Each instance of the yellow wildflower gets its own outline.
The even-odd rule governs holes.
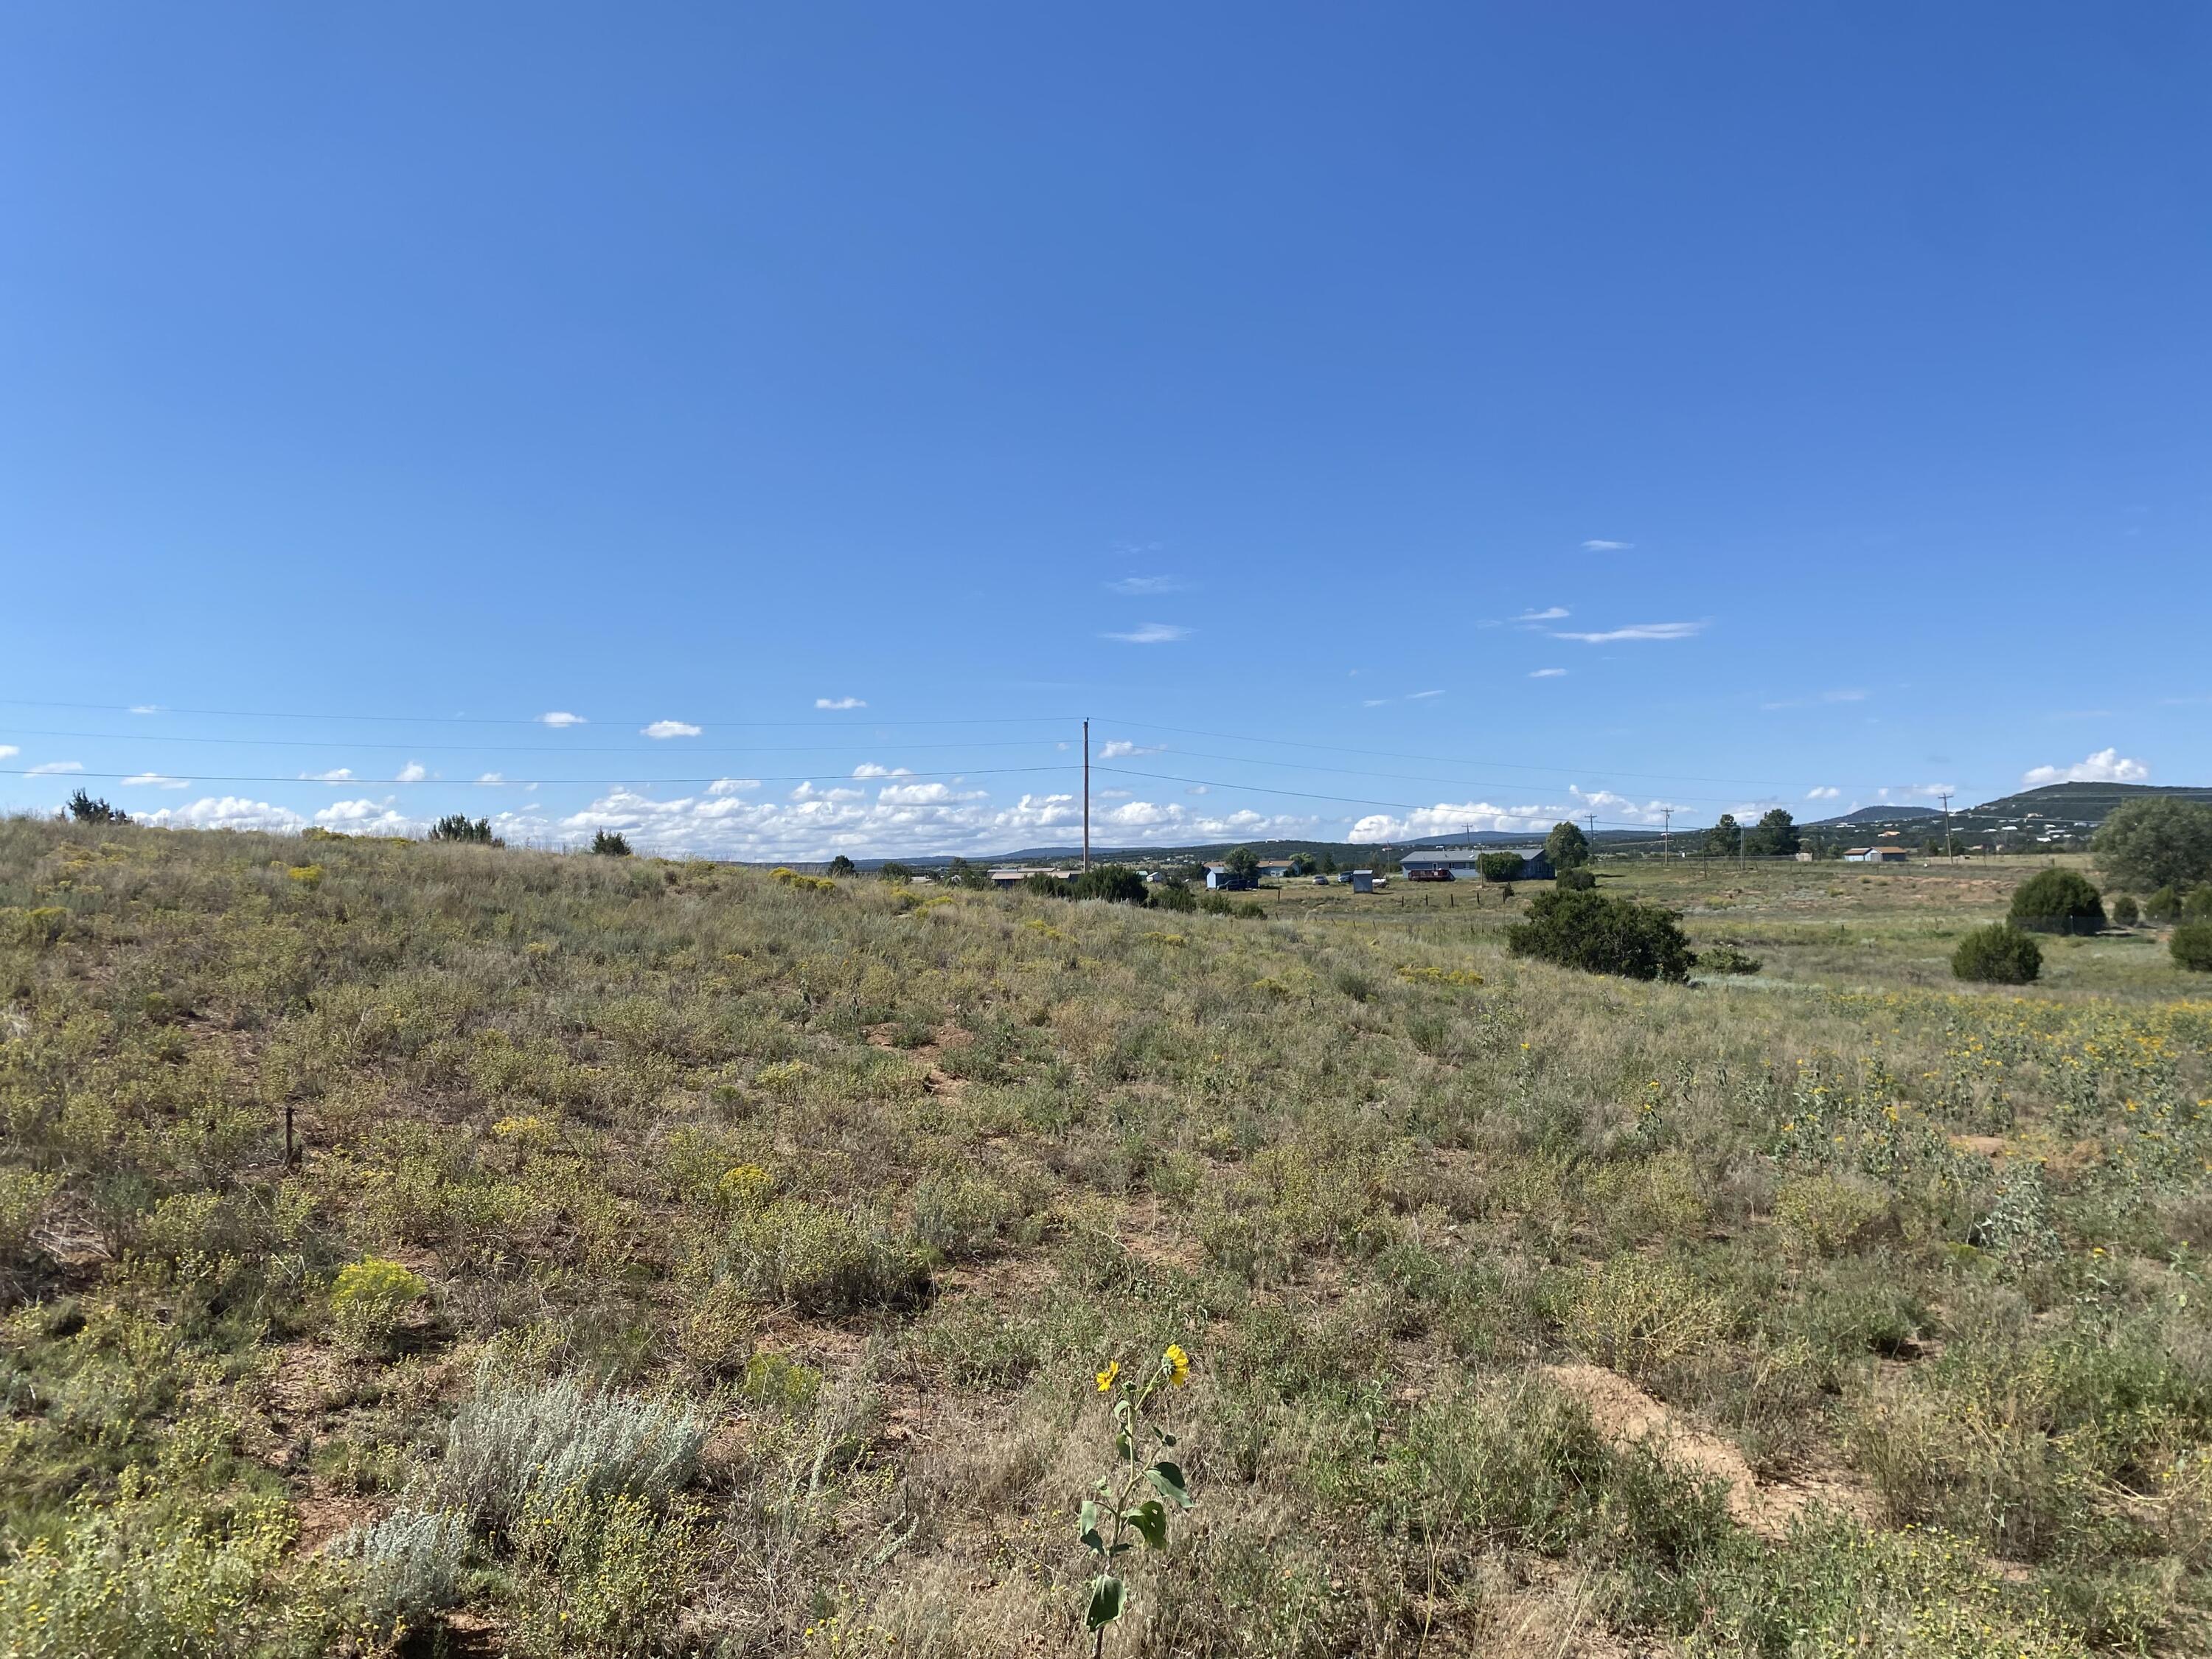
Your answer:
[[[1120,1372],[1119,1362],[1109,1360],[1108,1367],[1096,1375],[1098,1392],[1107,1392],[1112,1388],[1118,1378]]]
[[[1188,1356],[1179,1345],[1170,1344],[1164,1355],[1164,1363],[1168,1369],[1172,1386],[1181,1387],[1187,1385],[1188,1380],[1189,1363]]]

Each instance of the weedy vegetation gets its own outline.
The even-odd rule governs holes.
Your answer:
[[[2212,1016],[2189,926],[2039,934],[2032,984],[1962,982],[1952,957],[2038,873],[2026,864],[1899,871],[1588,862],[1581,890],[1285,889],[1136,906],[1117,877],[1063,895],[497,848],[469,831],[422,843],[173,832],[90,817],[0,823],[0,1655],[1628,1655],[2037,1659],[2212,1651]]]

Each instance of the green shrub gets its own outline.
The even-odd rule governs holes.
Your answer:
[[[1477,855],[1476,867],[1483,880],[1489,883],[1508,883],[1520,878],[1526,866],[1526,859],[1522,854],[1505,852],[1488,852]]]
[[[600,1493],[572,1487],[532,1496],[518,1525],[512,1651],[531,1659],[633,1659],[674,1650],[678,1622],[704,1559],[697,1518],[687,1512],[662,1513],[635,1495]]]
[[[1170,880],[1161,884],[1152,895],[1152,902],[1158,908],[1174,913],[1190,913],[1197,911],[1199,901],[1188,884],[1180,880]]]
[[[364,1351],[379,1347],[389,1340],[403,1316],[428,1293],[425,1280],[400,1263],[369,1255],[341,1269],[333,1283],[329,1300],[334,1324],[341,1336],[350,1345]]]
[[[2169,948],[2173,960],[2184,969],[2201,972],[2212,972],[2212,922],[2193,921],[2177,927],[2171,936]]]
[[[1952,968],[1955,977],[1966,981],[2001,984],[2027,984],[2038,979],[2041,964],[2041,951],[2033,938],[2007,923],[1995,923],[1968,932],[1952,954]]]
[[[1729,1312],[1717,1296],[1680,1267],[1629,1253],[1587,1267],[1570,1284],[1560,1319],[1569,1341],[1589,1358],[1638,1379],[1717,1340],[1728,1331]]]
[[[913,1245],[893,1238],[873,1217],[830,1209],[797,1199],[779,1199],[732,1218],[722,1267],[726,1276],[750,1296],[785,1304],[810,1315],[842,1314],[872,1306],[901,1304],[914,1300],[927,1280],[927,1268]]]
[[[1041,896],[1066,899],[1073,896],[1072,886],[1067,881],[1044,872],[1032,872],[1023,878],[1021,887],[1024,891]]]
[[[502,1532],[517,1523],[531,1504],[573,1492],[592,1496],[625,1494],[658,1502],[689,1484],[707,1432],[704,1423],[687,1407],[588,1390],[573,1378],[538,1385],[509,1386],[496,1381],[489,1370],[479,1370],[474,1394],[454,1415],[443,1455],[425,1477],[427,1506],[465,1516],[473,1525]]]
[[[1071,897],[1079,900],[1097,900],[1139,905],[1146,904],[1149,891],[1140,873],[1128,866],[1115,864],[1098,865],[1078,876],[1071,885]]]
[[[2123,927],[2134,927],[2140,919],[2140,910],[2137,902],[2133,896],[2124,894],[2114,899],[2109,912],[2112,924]]]
[[[855,877],[858,873],[858,867],[848,855],[840,853],[833,858],[827,867],[825,873],[834,878],[843,878]]]
[[[61,939],[70,915],[64,908],[58,906],[39,906],[22,913],[21,936],[26,943],[41,946],[52,945]]]
[[[2154,890],[2142,902],[2142,915],[2155,922],[2172,922],[2182,914],[2183,898],[2180,890],[2170,884]]]
[[[1821,1173],[1795,1177],[1783,1182],[1776,1193],[1774,1215],[1790,1255],[1802,1259],[1842,1255],[1863,1244],[1887,1217],[1890,1200],[1880,1188],[1863,1178]]]
[[[1514,955],[1535,957],[1565,966],[1636,979],[1680,981],[1686,978],[1692,957],[1687,941],[1677,925],[1677,913],[1589,891],[1565,891],[1555,889],[1537,896],[1530,904],[1528,917],[1508,929],[1507,945]]]
[[[632,850],[625,836],[622,833],[602,829],[595,831],[590,850],[594,855],[622,857],[632,856]]]
[[[466,1516],[404,1507],[382,1520],[353,1530],[331,1547],[332,1558],[354,1563],[359,1579],[359,1597],[372,1622],[382,1632],[417,1628],[427,1615],[453,1606],[459,1597],[460,1573],[471,1538]]]
[[[0,1166],[0,1267],[29,1254],[31,1236],[62,1184],[63,1177],[58,1173],[35,1171],[12,1166]]]
[[[1733,945],[1721,944],[1698,953],[1694,958],[1695,965],[1705,973],[1721,975],[1751,975],[1759,973],[1764,965],[1760,959],[1751,956]]]
[[[911,883],[915,878],[915,871],[909,866],[896,860],[887,860],[878,869],[878,878],[887,883],[898,884]]]
[[[1558,890],[1571,891],[1584,891],[1594,890],[1597,884],[1596,877],[1588,869],[1576,867],[1561,869],[1555,879]]]
[[[2014,891],[2008,920],[2015,927],[2038,932],[2077,934],[2094,933],[2103,928],[2106,920],[2101,898],[2094,884],[2075,871],[2052,868],[2041,872]]]
[[[2179,914],[2183,921],[2212,920],[2212,883],[2191,889],[2182,900]]]
[[[288,1509],[280,1498],[254,1498],[221,1518],[212,1514],[177,1514],[175,1504],[155,1497],[145,1474],[136,1465],[125,1468],[113,1492],[85,1492],[71,1505],[65,1526],[0,1559],[0,1650],[10,1659],[230,1659],[231,1656],[326,1651],[316,1636],[336,1637],[335,1620],[314,1575],[288,1587],[276,1578],[295,1533]]]

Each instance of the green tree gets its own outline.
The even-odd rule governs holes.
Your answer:
[[[1589,844],[1583,831],[1570,821],[1563,821],[1554,825],[1544,842],[1544,853],[1554,871],[1559,872],[1577,869],[1589,862],[1591,854]]]
[[[1072,884],[1047,872],[1033,871],[1023,878],[1021,885],[1024,891],[1038,896],[1061,898],[1072,897]]]
[[[2014,927],[2037,932],[2081,934],[2098,933],[2106,924],[2106,916],[2097,888],[2075,871],[2051,868],[2039,872],[2014,892],[2008,918]]]
[[[1554,890],[1539,895],[1530,904],[1527,918],[1507,929],[1508,949],[1516,956],[1531,957],[1587,971],[1642,980],[1685,981],[1693,958],[1675,912],[1591,891]]]
[[[1224,865],[1230,874],[1243,883],[1256,882],[1259,873],[1259,858],[1250,848],[1241,846],[1231,849],[1224,857]]]
[[[464,814],[453,814],[441,818],[433,826],[428,837],[431,841],[489,845],[494,838],[487,818],[471,820]]]
[[[858,875],[858,867],[848,856],[841,853],[834,857],[827,867],[827,873],[833,878],[849,878]]]
[[[1953,973],[1960,980],[1986,983],[2025,984],[2036,981],[2041,966],[2041,950],[2031,935],[2006,923],[1995,923],[1970,931],[1955,949],[1952,957]]]
[[[1510,852],[1486,852],[1477,855],[1476,868],[1486,883],[1507,883],[1520,878],[1526,865],[1526,859],[1522,854]]]
[[[2212,973],[2212,922],[2187,922],[2174,929],[2169,942],[2170,953],[2178,965],[2191,971]]]
[[[1801,848],[1801,836],[1790,813],[1778,807],[1765,812],[1757,826],[1749,831],[1746,838],[1747,852],[1753,855],[1765,857],[1793,857]]]
[[[1738,823],[1732,814],[1723,814],[1715,826],[1705,831],[1705,849],[1709,856],[1735,856],[1739,851],[1740,832]]]
[[[592,854],[604,856],[627,857],[632,855],[632,850],[623,833],[603,830],[595,832],[591,848]]]
[[[2117,885],[2143,892],[2170,885],[2179,889],[2212,879],[2212,805],[2172,796],[2150,796],[2130,800],[2116,808],[2096,833],[2093,845],[2100,872]]]
[[[896,861],[886,861],[878,869],[878,878],[884,881],[892,883],[910,883],[914,878],[914,871],[905,864]]]
[[[2111,918],[2114,925],[2123,927],[2134,927],[2140,919],[2140,908],[2137,902],[2132,896],[2123,894],[2114,899],[2110,910]]]
[[[988,870],[957,856],[950,860],[944,875],[944,879],[948,885],[972,890],[988,890],[992,884]]]
[[[127,812],[112,806],[103,799],[92,798],[80,787],[66,802],[66,811],[76,823],[92,824],[125,823],[130,822]]]

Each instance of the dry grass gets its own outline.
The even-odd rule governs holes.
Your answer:
[[[389,1644],[363,1618],[357,1573],[311,1547],[456,1489],[451,1425],[477,1389],[573,1386],[696,1416],[707,1440],[688,1483],[533,1489],[474,1532],[455,1607],[396,1615],[477,1651],[1062,1654],[1080,1645],[1075,1508],[1107,1449],[1092,1372],[1182,1343],[1198,1372],[1176,1401],[1199,1506],[1167,1559],[1139,1561],[1115,1654],[2202,1651],[2212,1510],[2212,1341],[2194,1262],[2207,1235],[2212,1007],[2097,939],[2027,995],[1958,994],[1923,971],[1952,933],[2002,908],[2005,873],[1632,871],[1621,875],[1770,962],[1759,981],[1703,989],[1579,978],[1503,955],[1504,915],[1395,890],[1373,906],[1286,889],[1279,920],[1177,915],[989,892],[920,897],[868,881],[812,890],[739,869],[478,849],[76,828],[0,823],[0,1650],[123,1654],[167,1635],[59,1609],[122,1552],[229,1613],[222,1650],[305,1654]],[[374,1255],[423,1281],[365,1337],[332,1316],[336,1274]],[[288,1104],[304,1152],[283,1164]]]

